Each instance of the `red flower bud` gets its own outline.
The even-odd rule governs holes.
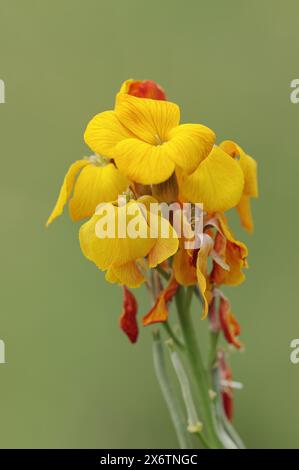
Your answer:
[[[145,80],[143,81],[134,81],[129,85],[128,94],[138,97],[142,98],[146,98],[158,100],[166,100],[166,96],[164,91],[158,84],[151,80]]]
[[[138,326],[136,316],[137,316],[138,306],[136,299],[129,289],[125,286],[123,286],[123,311],[120,317],[119,321],[120,327],[128,337],[133,344],[137,341],[138,333]]]

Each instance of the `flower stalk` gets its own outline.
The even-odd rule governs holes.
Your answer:
[[[186,353],[191,371],[196,385],[197,393],[200,405],[200,409],[209,445],[212,448],[221,448],[222,446],[216,430],[216,423],[213,414],[211,399],[209,393],[208,378],[203,363],[200,351],[192,321],[190,310],[193,288],[188,288],[185,294],[184,288],[180,288],[176,295],[176,299],[177,311],[184,340],[186,347]]]
[[[185,417],[181,404],[177,398],[167,372],[165,362],[164,352],[159,331],[154,329],[153,334],[153,359],[155,372],[160,388],[168,409],[177,437],[181,449],[185,449],[192,448],[192,444],[191,437],[187,429]]]
[[[138,340],[140,320],[137,301],[131,289],[145,285],[151,297],[151,308],[141,319],[143,326],[162,324],[168,340],[169,359],[178,380],[180,396],[176,397],[177,387],[169,379],[160,332],[154,331],[153,355],[155,371],[177,435],[180,447],[192,449],[196,435],[204,448],[244,448],[244,444],[232,426],[233,410],[233,389],[232,372],[227,361],[228,350],[218,346],[223,339],[238,351],[244,347],[239,338],[241,330],[237,317],[233,314],[230,300],[222,292],[222,286],[238,285],[244,281],[248,252],[246,245],[234,237],[228,223],[225,211],[236,208],[242,226],[250,233],[253,229],[251,199],[258,196],[256,161],[237,144],[228,140],[219,143],[213,130],[200,123],[181,124],[179,105],[167,100],[163,87],[152,81],[128,79],[124,82],[116,95],[114,108],[95,115],[87,125],[84,135],[85,142],[93,154],[73,162],[66,174],[55,205],[47,221],[47,227],[60,215],[68,203],[71,218],[75,221],[84,221],[79,230],[80,247],[85,257],[104,272],[106,281],[122,286],[124,304],[118,324],[133,345]],[[211,344],[207,368],[202,358],[190,309],[194,292],[201,302],[201,317],[210,328]],[[175,300],[181,332],[175,331],[169,321],[169,306]]]

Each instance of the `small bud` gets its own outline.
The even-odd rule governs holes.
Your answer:
[[[164,91],[162,87],[161,87],[155,82],[151,80],[137,81],[132,81],[132,82],[129,86],[128,94],[138,97],[142,98],[146,98],[158,100],[166,100],[166,96]]]

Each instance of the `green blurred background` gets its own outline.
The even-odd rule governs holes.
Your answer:
[[[113,105],[114,95],[123,80],[130,77],[155,79],[165,87],[168,97],[181,105],[183,120],[205,123],[216,131],[219,140],[230,138],[240,143],[259,163],[260,199],[254,205],[256,228],[254,236],[247,236],[234,220],[238,236],[249,244],[250,254],[247,281],[242,286],[228,290],[234,311],[242,326],[242,338],[247,351],[233,355],[234,378],[244,383],[244,390],[235,394],[235,424],[249,447],[299,447],[299,367],[290,363],[290,340],[299,336],[297,288],[298,270],[297,233],[299,105],[290,104],[290,81],[298,77],[299,7],[297,0],[257,0],[185,0],[117,0],[0,0],[0,77],[6,83],[6,103],[0,106],[1,204],[1,258],[0,337],[5,341],[7,364],[0,364],[0,447],[128,447],[159,448],[176,446],[176,440],[153,372],[150,329],[143,330],[137,345],[132,346],[118,328],[118,317],[122,307],[120,287],[105,284],[102,274],[80,252],[77,235],[78,225],[72,223],[66,214],[46,231],[44,223],[54,204],[63,177],[70,163],[88,153],[82,138],[84,127],[92,115]],[[139,291],[140,313],[146,312],[148,305],[144,292]],[[205,350],[207,322],[198,322]],[[194,304],[194,317],[199,316]]]

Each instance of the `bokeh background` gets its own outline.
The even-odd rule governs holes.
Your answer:
[[[249,447],[299,447],[299,367],[290,363],[290,341],[299,336],[297,239],[298,233],[299,106],[290,103],[290,81],[298,77],[299,7],[297,0],[217,0],[126,0],[0,0],[0,77],[6,83],[6,103],[0,106],[0,170],[1,254],[0,338],[5,341],[7,364],[0,364],[0,447],[37,447],[164,448],[176,446],[176,440],[153,372],[150,329],[142,330],[138,344],[132,346],[118,328],[118,317],[122,307],[120,287],[105,284],[102,274],[80,253],[77,234],[79,226],[69,220],[67,213],[46,231],[45,221],[55,201],[63,177],[70,163],[88,153],[82,138],[84,127],[93,114],[112,107],[115,93],[123,80],[130,77],[154,79],[164,86],[170,99],[180,104],[184,121],[202,122],[214,129],[220,141],[225,138],[236,140],[259,161],[260,199],[254,205],[256,228],[254,236],[247,236],[234,220],[235,230],[250,248],[250,269],[242,286],[228,290],[234,311],[242,326],[242,338],[247,351],[233,355],[234,378],[244,383],[244,390],[235,394],[235,424]],[[203,350],[206,344],[207,323],[198,321]],[[140,313],[146,312],[148,304],[144,291],[139,291]],[[194,304],[194,317],[198,317],[198,307]]]

